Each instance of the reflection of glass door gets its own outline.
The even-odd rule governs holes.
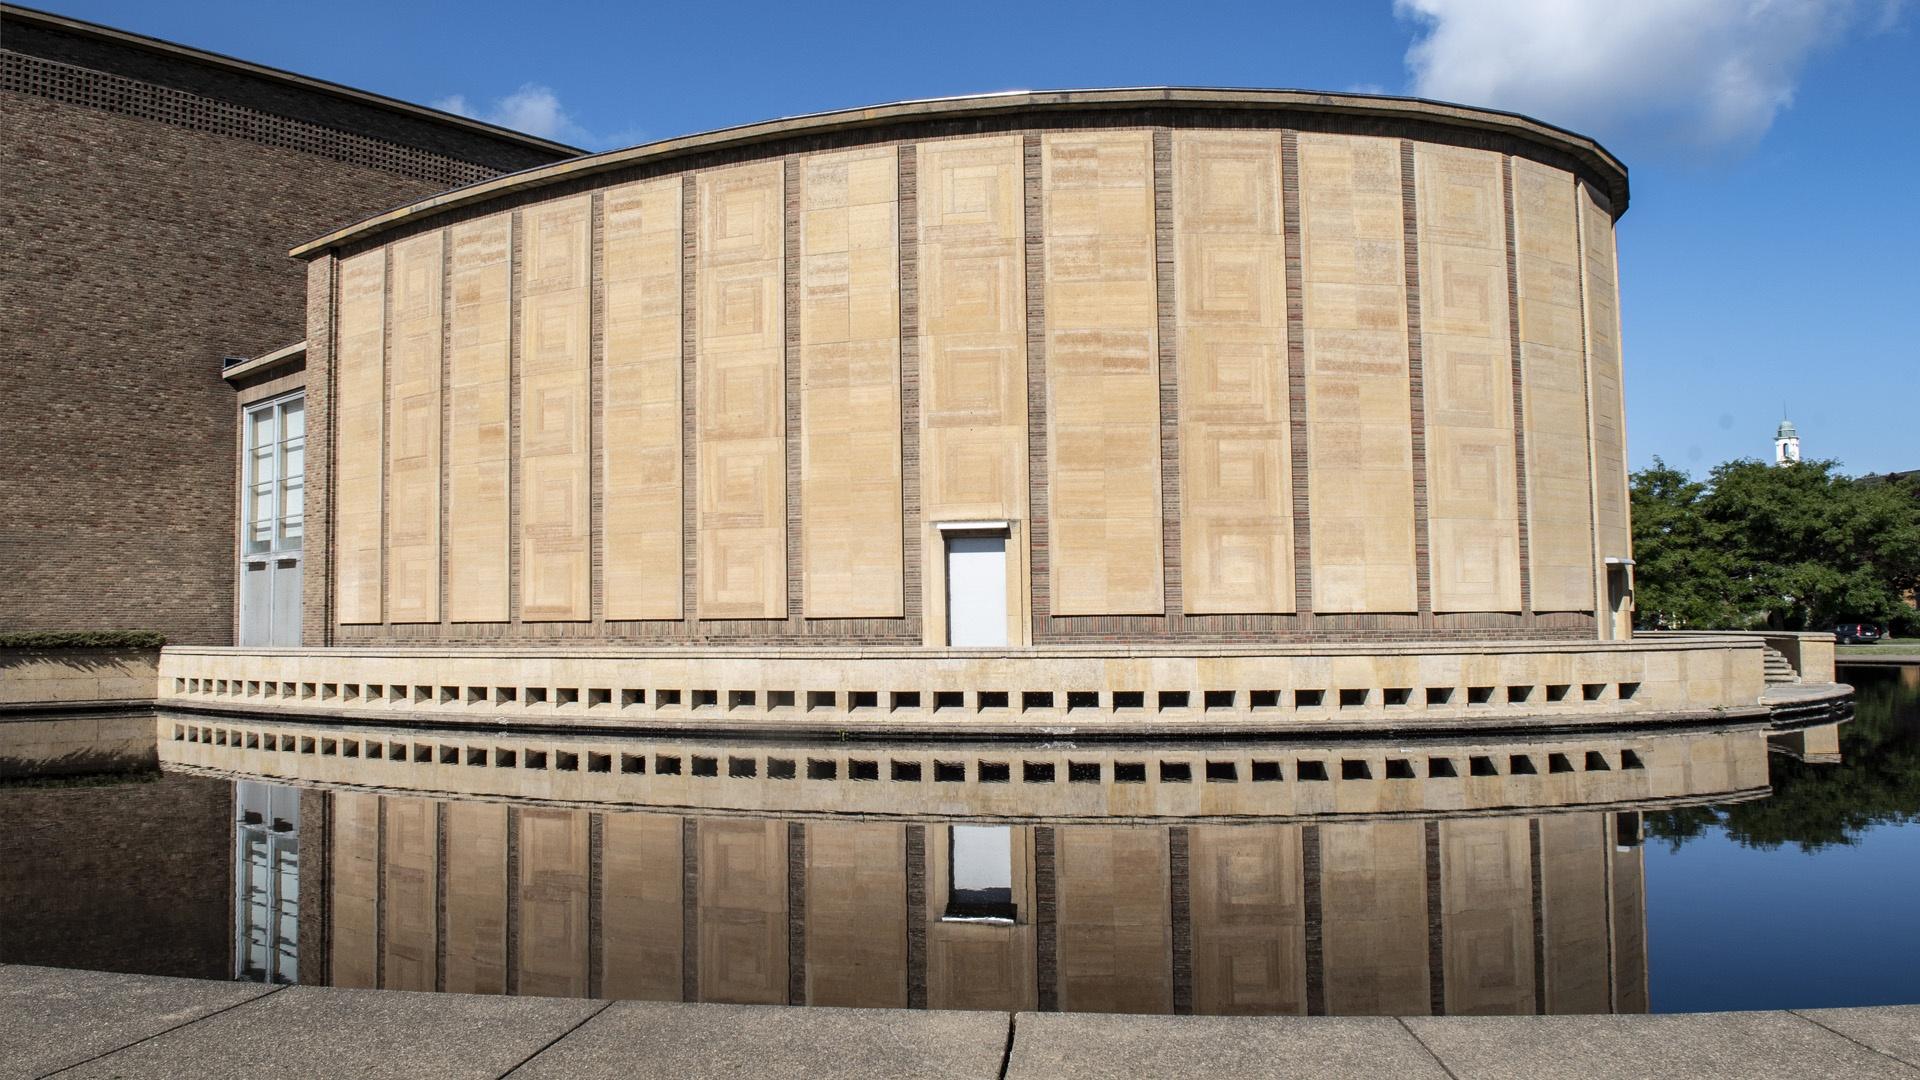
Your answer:
[[[254,981],[289,984],[298,982],[299,864],[298,817],[298,791],[291,787],[239,781],[235,789],[235,978]]]
[[[304,398],[301,392],[247,408],[243,428],[243,503],[239,592],[241,645],[291,646],[300,644],[301,602],[301,556],[304,513]]]

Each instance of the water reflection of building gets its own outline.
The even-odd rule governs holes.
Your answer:
[[[334,985],[493,993],[824,1005],[1150,1012],[1352,1014],[1635,1012],[1647,1009],[1643,878],[1637,814],[1608,812],[1325,823],[963,826],[956,858],[953,825],[920,823],[676,816],[424,799],[342,791],[308,796],[324,808],[331,851],[308,868],[328,875],[302,908],[309,957]],[[1004,910],[982,911],[979,849],[1006,859]]]

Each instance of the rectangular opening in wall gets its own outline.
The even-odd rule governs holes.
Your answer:
[[[1371,766],[1367,760],[1343,759],[1341,763],[1341,780],[1369,780],[1373,778]]]
[[[1205,768],[1205,777],[1208,783],[1236,783],[1238,779],[1238,772],[1236,763],[1231,761],[1207,761]]]
[[[342,685],[341,692],[341,700],[348,702],[354,702],[360,700],[360,693],[361,689],[360,684],[347,683]]]
[[[1102,779],[1102,767],[1100,762],[1076,762],[1069,762],[1068,771],[1068,777],[1069,783],[1099,783]]]
[[[875,759],[848,759],[848,771],[849,779],[859,782],[873,782],[879,780],[879,765]]]
[[[1007,691],[980,691],[977,695],[977,711],[1002,710],[1008,709],[1009,695]]]
[[[806,693],[806,706],[808,711],[829,710],[837,708],[838,703],[837,692],[829,690],[813,690]]]
[[[1343,709],[1364,707],[1367,703],[1369,691],[1363,688],[1344,688],[1339,690],[1338,695],[1339,707]]]
[[[1145,783],[1147,771],[1145,762],[1114,762],[1114,782],[1128,784]]]
[[[1385,763],[1385,777],[1390,780],[1406,780],[1415,779],[1415,771],[1412,761],[1405,759],[1388,759]]]
[[[654,775],[669,776],[677,776],[682,774],[682,758],[677,755],[668,755],[656,754],[654,760]]]
[[[733,778],[753,778],[757,776],[757,760],[750,757],[728,756],[728,777]]]
[[[1567,700],[1571,688],[1569,684],[1547,684],[1545,700],[1550,703],[1559,703]]]
[[[1263,783],[1281,782],[1283,778],[1283,771],[1281,762],[1274,760],[1254,760],[1250,766],[1250,778],[1252,782]]]
[[[1605,755],[1599,751],[1587,751],[1584,758],[1584,767],[1586,771],[1611,771],[1611,767]]]
[[[575,772],[579,770],[579,757],[576,752],[558,751],[555,754],[555,768],[559,771]]]
[[[1022,711],[1030,711],[1052,709],[1054,705],[1054,694],[1050,691],[1023,691],[1021,697]]]
[[[379,702],[385,698],[385,684],[366,684],[364,690],[364,699],[369,702]]]
[[[713,778],[718,776],[718,759],[712,756],[698,755],[692,755],[690,769],[692,776],[702,778]]]
[[[414,744],[413,749],[413,762],[432,764],[434,748],[431,744]]]
[[[1007,762],[979,761],[977,765],[977,782],[982,783],[1004,784],[1010,781],[1010,766]]]
[[[1618,684],[1618,699],[1622,701],[1629,701],[1634,700],[1640,689],[1640,682],[1623,682]]]
[[[623,753],[620,757],[620,773],[630,775],[644,774],[646,770],[646,760],[644,755]]]
[[[1182,710],[1189,708],[1190,698],[1190,692],[1182,690],[1165,690],[1157,692],[1157,706],[1160,711]]]
[[[410,698],[410,687],[403,684],[389,685],[388,692],[388,701],[393,702],[404,702]]]
[[[1321,689],[1300,689],[1295,691],[1294,704],[1296,709],[1311,709],[1323,707],[1325,698],[1325,691]]]
[[[1575,771],[1574,767],[1566,754],[1562,753],[1550,753],[1548,757],[1549,769],[1549,774],[1571,773]]]
[[[579,700],[579,688],[554,688],[553,694],[556,706],[566,707],[576,705]]]
[[[342,740],[342,751],[341,756],[348,758],[360,758],[361,745],[358,740]],[[373,744],[377,746],[381,744]]]
[[[1489,705],[1492,701],[1494,686],[1470,686],[1468,690],[1467,702],[1471,706],[1480,706]]]
[[[1189,783],[1192,779],[1191,763],[1185,762],[1161,761],[1158,768],[1159,778],[1162,783]]]
[[[1249,706],[1251,710],[1259,711],[1279,708],[1281,701],[1281,690],[1254,690],[1249,692]]]
[[[612,692],[610,688],[588,688],[587,693],[587,703],[589,708],[601,707],[610,705],[612,700]]]
[[[409,749],[408,745],[404,743],[389,743],[388,748],[388,757],[390,761],[402,763],[407,762]]]
[[[957,783],[966,781],[964,762],[936,761],[934,765],[934,781],[940,783]]]
[[[593,773],[611,773],[611,754],[589,752],[588,757],[588,772]]]
[[[465,766],[470,767],[482,767],[486,765],[487,754],[485,748],[479,747],[467,747],[465,751]]]
[[[545,770],[548,766],[548,754],[542,750],[528,748],[523,751],[522,760],[522,768],[529,770]]]
[[[1325,762],[1318,760],[1301,760],[1296,763],[1296,779],[1300,781],[1327,781],[1329,777]]]
[[[935,711],[952,710],[959,710],[964,708],[964,691],[935,691],[933,697],[933,707]]]
[[[703,709],[716,707],[718,703],[718,691],[711,689],[692,689],[690,693],[690,704],[693,709]]]
[[[917,710],[921,708],[922,697],[920,691],[895,691],[890,693],[890,711]]]
[[[729,710],[752,708],[757,705],[757,695],[755,691],[749,690],[728,690],[728,706]]]
[[[1235,707],[1237,694],[1232,690],[1206,690],[1203,695],[1204,708],[1208,711],[1217,711],[1230,710]]]
[[[310,737],[301,737],[299,741],[299,753],[304,754],[314,754],[316,744],[314,739]]]
[[[1527,755],[1510,755],[1509,762],[1509,775],[1537,775],[1537,769],[1531,757]]]
[[[1145,706],[1145,691],[1112,691],[1112,708],[1116,711],[1132,711],[1143,710]]]
[[[336,756],[338,749],[338,745],[335,739],[322,739],[320,745],[320,756]]]
[[[891,779],[896,782],[919,782],[922,778],[923,772],[922,763],[915,761],[892,760],[891,765]]]
[[[320,699],[324,701],[337,700],[340,695],[339,684],[335,683],[322,683],[320,689]]]
[[[486,698],[486,688],[477,686],[466,687],[465,700],[468,704],[479,704],[484,702]]]
[[[518,693],[516,687],[496,687],[494,691],[494,704],[499,705],[508,705],[516,702]]]
[[[807,761],[806,777],[810,780],[836,780],[838,775],[838,765],[836,761],[829,759],[811,759]]]
[[[1411,688],[1385,688],[1383,692],[1383,702],[1386,707],[1405,707],[1409,705],[1412,694]]]
[[[656,709],[661,709],[679,706],[682,702],[682,691],[678,689],[657,689],[654,693],[654,704]]]
[[[1642,846],[1644,834],[1643,815],[1638,812],[1623,812],[1615,815],[1614,821],[1616,850],[1629,851]]]
[[[440,686],[438,699],[440,704],[446,705],[457,704],[459,696],[459,687],[451,686]]]
[[[517,753],[509,749],[496,748],[494,752],[494,767],[499,768],[517,768]]]
[[[948,919],[988,921],[1010,925],[1019,913],[1012,893],[1013,839],[1011,826],[984,826],[957,825],[949,827],[949,891],[943,915]]]
[[[878,692],[869,690],[867,691],[848,691],[848,711],[865,711],[878,709]]]
[[[1507,689],[1506,701],[1510,704],[1524,704],[1530,701],[1536,688],[1531,685],[1509,685]]]
[[[304,682],[299,684],[299,697],[304,700],[312,700],[316,695],[316,684],[311,682]]]
[[[1644,765],[1640,756],[1636,751],[1624,748],[1621,752],[1621,770],[1638,770],[1643,769]]]
[[[791,709],[795,706],[796,696],[795,692],[790,690],[769,690],[767,694],[767,709],[774,710]]]
[[[1099,708],[1099,695],[1097,691],[1082,690],[1080,691],[1068,691],[1066,697],[1066,705],[1068,710],[1093,710]]]
[[[796,763],[794,759],[770,757],[767,761],[767,774],[770,779],[781,780],[793,780],[796,776]]]
[[[1022,778],[1024,783],[1054,783],[1056,772],[1055,764],[1051,762],[1038,762],[1028,761],[1022,763]]]
[[[1597,701],[1603,698],[1607,684],[1603,683],[1583,683],[1582,688],[1582,698],[1586,701]]]
[[[1476,777],[1491,777],[1500,775],[1492,758],[1487,756],[1475,755],[1469,757],[1470,775]]]

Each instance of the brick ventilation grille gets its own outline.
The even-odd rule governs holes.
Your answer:
[[[498,175],[500,170],[396,143],[289,118],[134,79],[12,52],[0,52],[0,88],[74,105],[88,107],[284,149],[308,153],[360,167],[374,169],[451,188],[470,184]]]

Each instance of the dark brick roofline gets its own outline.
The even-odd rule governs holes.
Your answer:
[[[145,82],[215,98],[240,102],[297,119],[398,142],[510,172],[583,155],[581,149],[454,114],[203,50],[30,8],[0,3],[5,50],[130,77]]]

